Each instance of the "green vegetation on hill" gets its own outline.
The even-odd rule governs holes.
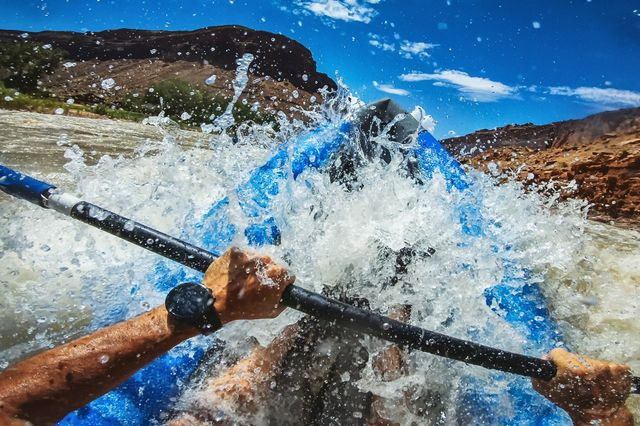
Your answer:
[[[210,123],[224,112],[229,104],[229,100],[220,95],[211,93],[184,80],[174,79],[157,82],[141,92],[130,92],[123,99],[112,104],[98,103],[91,106],[73,103],[69,104],[57,99],[46,91],[40,80],[44,75],[53,73],[60,65],[66,54],[63,50],[26,40],[12,43],[0,43],[0,107],[48,113],[58,112],[63,114],[82,115],[98,114],[112,118],[140,121],[146,116],[153,116],[163,113],[185,128],[198,127],[204,123]],[[234,105],[232,112],[236,124],[252,121],[259,124],[276,121],[274,116],[253,110],[251,106],[239,102]],[[235,126],[229,130],[234,131]]]
[[[93,114],[105,116],[114,119],[121,119],[133,121],[141,121],[146,115],[139,113],[126,111],[108,106],[104,104],[99,104],[91,106],[79,104],[70,104],[51,97],[37,97],[19,92],[14,89],[5,88],[0,81],[0,108],[19,110],[24,110],[43,113],[53,113],[57,110],[64,114],[83,116],[88,116]]]
[[[66,55],[66,51],[51,46],[25,40],[25,41],[9,43],[0,43],[0,71],[3,75],[3,80],[6,87],[18,89],[19,91],[31,94],[38,94],[42,92],[40,85],[40,79],[43,75],[52,73],[60,64]]]
[[[17,42],[5,43],[0,43],[0,108],[26,110],[35,112],[50,113],[58,111],[64,114],[81,115],[89,115],[94,114],[106,116],[110,118],[139,121],[144,118],[144,114],[126,111],[100,104],[91,106],[78,104],[69,104],[49,95],[40,82],[40,78],[47,74],[51,74],[60,64],[66,55],[66,51],[26,40]]]
[[[177,79],[171,79],[156,83],[143,92],[129,92],[120,104],[124,110],[142,113],[146,115],[157,115],[164,111],[165,115],[186,126],[199,126],[203,123],[210,123],[217,116],[221,115],[227,108],[229,101],[223,97],[199,88],[186,81]],[[273,115],[263,114],[252,110],[250,106],[237,102],[232,111],[236,123],[251,121],[261,124],[268,122],[275,122]]]

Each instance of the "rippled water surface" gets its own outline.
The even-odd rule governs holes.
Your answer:
[[[480,328],[496,330],[482,342],[515,351],[524,351],[521,337],[487,307],[481,292],[500,280],[503,273],[501,260],[486,240],[466,238],[451,207],[465,201],[465,194],[447,190],[444,179],[439,174],[420,188],[399,174],[396,158],[388,166],[370,165],[358,171],[362,189],[348,192],[320,172],[309,172],[303,180],[289,181],[276,206],[288,218],[282,227],[282,245],[265,249],[290,263],[300,285],[320,292],[323,286],[351,282],[351,289],[384,313],[400,304],[412,304],[411,323],[464,338],[474,338]],[[262,128],[245,128],[236,144],[229,137],[188,133],[172,128],[120,122],[0,111],[0,162],[57,183],[85,199],[173,235],[183,235],[184,227],[195,223],[208,208],[246,178],[247,174],[304,127],[299,123],[271,133]],[[0,194],[0,345],[0,368],[39,349],[50,347],[118,316],[125,318],[163,302],[164,297],[146,280],[157,256],[67,218]],[[497,238],[512,243],[511,258],[525,265],[540,283],[570,347],[588,355],[631,364],[640,373],[639,305],[636,294],[640,281],[640,234],[586,221],[583,202],[558,203],[524,191],[516,182],[497,186],[492,178],[470,171],[483,201],[483,214]],[[413,352],[405,376],[390,382],[379,381],[367,365],[359,385],[393,400],[399,392],[418,386],[437,390],[446,408],[460,375],[471,373],[489,381],[485,370]],[[224,338],[244,342],[249,335],[266,344],[283,327],[300,317],[290,310],[276,320],[235,324],[222,332]],[[393,277],[393,262],[384,252],[407,245],[432,254],[412,263],[398,286],[380,286]],[[400,403],[392,414],[406,422],[418,420]],[[443,420],[455,418],[455,408],[437,409]],[[371,352],[380,349],[380,343],[372,343]],[[247,245],[241,236],[235,243]]]

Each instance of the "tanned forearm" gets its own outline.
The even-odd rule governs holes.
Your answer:
[[[139,369],[181,342],[197,334],[197,330],[171,321],[164,306],[160,307],[125,322],[119,323],[40,354],[14,365],[0,374],[0,424],[17,424],[21,419],[38,425],[56,423],[68,413],[83,406],[122,383]]]
[[[0,373],[0,426],[30,422],[39,425],[53,424],[70,412],[85,405],[123,382],[139,369],[183,341],[199,333],[194,327],[179,324],[170,319],[165,307],[161,306],[143,315],[109,327],[21,362]],[[296,280],[285,268],[272,262],[271,258],[249,255],[232,247],[209,266],[202,284],[212,290],[216,300],[214,307],[222,324],[241,319],[275,318],[285,307],[279,303],[285,288]],[[263,279],[269,279],[269,285],[263,285]]]

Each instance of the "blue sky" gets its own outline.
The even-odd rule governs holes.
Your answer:
[[[607,109],[640,106],[640,0],[546,0],[542,1],[440,0],[169,0],[162,1],[140,0],[28,0],[17,2],[4,0],[0,22],[2,29],[93,31],[114,28],[133,28],[181,30],[213,25],[238,24],[283,34],[300,41],[312,51],[320,69],[332,76],[337,72],[351,89],[366,102],[389,95],[409,109],[420,104],[436,121],[435,135],[440,138],[512,123],[541,123],[579,117]]]

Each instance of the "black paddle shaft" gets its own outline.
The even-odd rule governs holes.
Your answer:
[[[399,322],[373,312],[351,306],[292,285],[287,288],[283,295],[283,303],[287,306],[347,328],[384,339],[400,345],[491,369],[548,380],[552,379],[557,371],[555,364],[551,361],[508,352],[448,336]],[[55,187],[0,165],[0,190],[43,207],[52,207],[63,213],[198,271],[205,272],[217,256],[210,252],[89,203],[71,197],[64,200],[60,199],[53,206],[49,206],[50,198],[54,195]],[[640,377],[632,377],[632,393],[640,393]]]
[[[205,272],[210,264],[217,258],[215,254],[168,235],[90,203],[82,201],[71,208],[70,216],[74,218],[162,256],[198,271]]]
[[[349,305],[292,285],[287,288],[283,296],[283,303],[289,307],[334,323],[341,326],[411,348],[495,370],[548,380],[556,375],[556,365],[550,361],[500,350],[475,343],[451,337],[397,321],[376,313]],[[70,215],[74,218],[119,237],[139,246],[201,272],[205,272],[209,265],[217,258],[215,254],[121,216],[93,204],[81,201],[72,208]]]
[[[400,322],[370,311],[352,306],[291,284],[285,291],[282,300],[286,306],[365,334],[375,336],[399,345],[490,369],[546,380],[550,380],[556,375],[557,367],[552,361],[510,352],[455,338]],[[90,203],[81,201],[71,209],[70,216],[162,256],[199,271],[206,272],[208,266],[218,257],[213,253]],[[632,377],[632,393],[640,394],[640,377]]]

